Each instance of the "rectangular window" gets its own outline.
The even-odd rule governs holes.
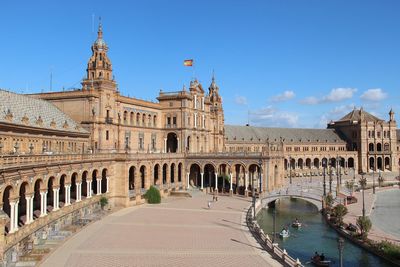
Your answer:
[[[169,117],[167,117],[167,126],[170,126],[171,124],[171,118]]]
[[[144,150],[144,133],[139,133],[139,137],[138,139],[139,143],[138,144],[139,150]]]
[[[174,127],[176,127],[177,121],[177,117],[173,117],[173,123]]]
[[[109,140],[109,132],[110,131],[106,130],[106,140]]]
[[[151,147],[152,151],[156,151],[156,134],[152,134],[151,141]]]

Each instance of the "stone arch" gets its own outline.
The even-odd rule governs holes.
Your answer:
[[[41,190],[45,189],[44,188],[44,183],[42,179],[37,179],[34,184],[34,189],[33,198],[34,196],[33,203],[33,211],[34,219],[40,216],[41,204],[41,194],[40,196]]]
[[[260,182],[261,184],[260,177],[260,167],[258,164],[254,163],[253,163],[249,165],[249,183],[251,187],[254,187],[259,193],[260,187]]]
[[[189,182],[191,186],[201,187],[201,176],[202,170],[199,164],[198,163],[194,163],[190,165],[189,172]]]
[[[3,206],[2,208],[5,213],[9,216],[9,219],[11,216],[10,212],[11,214],[10,199],[13,197],[14,193],[14,189],[11,185],[7,185],[3,191],[2,198]],[[6,234],[7,233],[8,233],[10,229],[9,227],[10,227],[8,223],[5,227]]]
[[[128,124],[128,112],[125,110],[123,113],[123,124],[126,124],[124,125]]]
[[[102,173],[101,183],[101,187],[100,192],[102,193],[106,193],[107,191],[107,178],[108,170],[107,168],[103,168]]]
[[[298,158],[298,167],[299,169],[303,169],[304,165],[303,167],[304,163],[304,161],[301,157],[299,160]]]
[[[289,168],[291,169],[295,169],[296,165],[296,159],[292,158],[290,158],[290,164]]]
[[[373,143],[369,143],[368,147],[368,151],[371,152],[375,151],[374,150],[374,144]]]
[[[136,125],[139,126],[140,124],[140,113],[136,113]]]
[[[71,188],[70,190],[71,202],[75,202],[77,198],[77,189],[76,191],[77,187],[76,185],[78,178],[78,173],[74,172],[71,177]]]
[[[134,190],[135,188],[135,176],[136,168],[135,166],[131,166],[129,169],[128,180],[128,190]]]
[[[324,159],[323,157],[321,161],[322,167],[326,167],[324,168],[329,167],[327,166],[331,164],[330,163],[326,157],[324,157]]]
[[[354,159],[355,158],[352,157],[348,158],[348,168],[355,168]]]
[[[178,166],[178,182],[182,182],[182,163],[179,163]]]
[[[154,165],[153,174],[153,179],[154,185],[157,185],[159,178],[160,165],[158,163]]]
[[[64,206],[66,202],[65,186],[66,182],[66,175],[64,174],[62,175],[61,176],[59,182],[59,202],[60,208]],[[65,201],[60,201],[63,200]]]
[[[311,169],[311,159],[310,158],[306,158],[306,168]]]
[[[336,169],[337,165],[336,167],[336,158],[331,158],[330,161],[331,164],[330,165]]]
[[[56,177],[52,176],[48,179],[47,186],[47,201],[46,205],[54,207],[54,193],[53,189],[55,188],[55,182],[56,184],[55,178]]]
[[[377,143],[376,148],[378,152],[381,152],[382,150],[382,144],[381,143]]]
[[[216,166],[212,163],[208,163],[203,166],[204,173],[204,187],[210,187],[214,188],[217,186],[218,188],[218,177],[216,182],[215,180],[215,175],[217,172]],[[216,183],[217,181],[217,185]]]
[[[233,167],[232,169],[233,189],[234,193],[244,195],[245,193],[245,178],[246,166],[242,163],[235,163],[231,166]]]
[[[26,196],[30,194],[29,189],[30,189],[29,182],[25,181],[23,182],[22,182],[19,188],[19,192],[18,211],[18,222],[16,223],[22,222],[24,225],[26,221],[26,209],[27,203]]]
[[[382,157],[377,157],[376,162],[377,160],[377,169],[382,170],[383,170],[383,161]]]
[[[130,125],[134,125],[134,119],[135,115],[134,117],[134,112],[130,112]]]
[[[319,158],[314,158],[313,163],[313,167],[315,168],[319,168],[320,164]]]
[[[92,173],[91,188],[93,192],[93,194],[97,194],[98,192],[97,183],[98,171],[96,168]]]
[[[172,163],[170,166],[170,177],[171,183],[175,183],[175,163]]]
[[[369,160],[369,165],[368,169],[375,169],[375,159],[372,157],[370,157]]]
[[[168,167],[167,163],[165,163],[163,164],[162,173],[162,183],[165,184],[167,183],[167,177]]]
[[[391,169],[390,158],[389,157],[385,157],[385,160],[384,165],[386,170],[390,170]]]
[[[144,165],[143,164],[140,168],[141,185],[141,188],[144,189],[145,189],[146,172],[146,166]]]
[[[82,178],[81,193],[82,197],[87,197],[87,181],[88,171],[84,171],[82,174]]]
[[[165,152],[172,153],[176,153],[178,148],[178,138],[176,133],[174,132],[169,132],[167,135],[167,148],[166,146],[167,151]]]

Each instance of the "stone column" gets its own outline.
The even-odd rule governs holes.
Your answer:
[[[230,180],[230,195],[234,194],[233,193],[233,180],[232,173],[229,174]]]
[[[10,201],[10,229],[9,233],[13,233],[17,231],[18,229],[18,224],[16,222],[17,216],[14,214],[18,213],[18,201]]]
[[[47,191],[43,192],[40,192],[41,198],[41,212],[40,217],[42,217],[46,215],[47,215]]]
[[[245,172],[245,184],[244,182],[245,190],[245,196],[247,196],[248,192],[248,174],[249,173]]]
[[[164,153],[165,153],[169,152],[167,150],[167,138],[164,138]]]
[[[215,188],[217,191],[218,187],[218,175],[216,171],[215,173]]]
[[[91,181],[86,181],[87,185],[87,198],[90,198],[92,196]]]
[[[58,194],[59,190],[58,192],[59,189],[57,188],[53,188],[53,211],[55,211],[59,209],[58,200]]]
[[[26,200],[26,220],[25,224],[30,224],[33,220],[33,196],[25,196]]]
[[[203,190],[204,186],[203,188],[204,182],[204,173],[203,172],[199,173],[201,174],[201,190]]]
[[[71,185],[65,185],[65,206],[67,206],[71,204],[70,199],[71,201],[70,194],[71,192],[70,191]]]
[[[189,185],[190,185],[189,181],[190,177],[190,173],[188,171],[187,174],[187,189],[189,189]]]
[[[81,200],[81,183],[76,183],[76,202],[82,201]]]
[[[96,179],[97,183],[97,195],[101,195],[101,189],[102,185],[101,187],[102,182],[101,184],[101,177],[100,179]]]
[[[177,147],[176,152],[179,153],[180,151],[180,140],[178,136],[177,139]]]
[[[106,177],[106,193],[110,192],[109,191],[109,177]]]

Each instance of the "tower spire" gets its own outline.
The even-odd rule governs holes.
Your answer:
[[[98,39],[102,39],[103,32],[102,27],[101,15],[99,18],[98,34]]]

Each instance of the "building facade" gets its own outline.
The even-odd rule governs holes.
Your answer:
[[[265,192],[281,187],[289,177],[322,175],[324,167],[345,173],[354,172],[383,171],[394,172],[399,168],[399,134],[393,111],[389,112],[389,121],[384,121],[362,110],[354,110],[340,120],[329,123],[327,129],[291,129],[225,125],[222,101],[214,75],[207,91],[198,80],[191,81],[188,90],[184,87],[178,92],[160,92],[156,103],[121,95],[113,75],[111,61],[107,53],[109,48],[103,38],[103,31],[100,24],[97,38],[91,47],[92,53],[87,65],[86,75],[79,90],[23,95],[0,90],[0,198],[2,210],[0,217],[0,249],[2,255],[36,237],[37,230],[69,216],[78,216],[94,207],[102,196],[108,196],[112,206],[124,207],[144,202],[143,195],[151,185],[158,187],[163,195],[167,195],[172,191],[196,187],[202,190],[209,189],[224,193],[248,195],[253,187],[258,193]]]

